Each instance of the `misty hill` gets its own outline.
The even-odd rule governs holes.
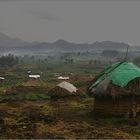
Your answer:
[[[126,49],[129,45],[125,43],[119,42],[108,41],[96,42],[90,44],[86,43],[87,44],[69,42],[64,40],[58,40],[54,42],[45,42],[37,43],[39,42],[28,43],[18,38],[12,38],[2,33],[0,33],[0,53],[3,54],[11,53],[16,54],[44,54],[52,52],[98,52],[106,50],[113,50],[122,51],[126,51]],[[140,47],[131,47],[135,50],[140,50]]]
[[[20,44],[20,40],[17,41],[18,46],[13,46],[17,43],[14,44],[14,43],[10,46],[10,41],[13,42],[15,42],[13,40],[9,39],[8,43],[7,41],[7,47],[5,42],[5,46],[3,45],[0,46],[0,51],[2,51],[4,53],[24,54],[43,54],[53,52],[99,52],[105,50],[113,50],[122,51],[126,51],[126,49],[129,45],[128,44],[115,42],[109,41],[97,42],[90,44],[83,44],[68,42],[64,40],[57,40],[56,42],[52,42],[32,43],[23,45],[22,41],[21,40],[21,45],[18,44]]]
[[[123,43],[113,42],[109,41],[97,42],[90,44],[80,44],[76,43],[68,42],[64,40],[58,40],[55,42],[49,43],[45,42],[43,43],[31,44],[27,46],[21,48],[24,50],[33,51],[37,51],[42,52],[40,51],[47,52],[45,51],[52,52],[77,52],[94,51],[111,50],[127,51],[126,50],[126,48],[130,45]]]
[[[7,35],[5,35],[5,34],[0,32],[0,47],[10,47],[23,46],[27,45],[28,43],[18,38],[12,38]]]

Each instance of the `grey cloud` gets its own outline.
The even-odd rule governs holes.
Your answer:
[[[61,18],[57,16],[56,15],[51,13],[52,12],[49,12],[45,9],[31,9],[27,11],[30,12],[28,13],[35,17],[39,19],[46,20],[51,20],[49,21],[54,20],[58,20]]]
[[[0,22],[1,20],[0,28],[0,32],[6,33],[12,37],[18,37],[28,41],[54,41],[61,38],[69,41],[76,42],[90,42],[108,40],[115,41],[124,42],[132,44],[140,44],[140,38],[139,40],[140,32],[140,27],[139,29],[140,21],[140,1],[136,0],[132,1],[128,0],[98,0],[98,3],[97,0],[0,0]],[[91,1],[96,1],[92,3]]]
[[[44,1],[113,1],[111,2],[116,1],[121,1],[119,2],[124,1],[133,1],[131,0],[0,0],[1,1],[5,2],[16,1],[39,1],[37,2]],[[135,1],[140,1],[138,0],[132,0]]]

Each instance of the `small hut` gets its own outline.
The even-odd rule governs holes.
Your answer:
[[[74,94],[74,96],[78,94],[78,90],[75,86],[68,82],[64,81],[62,82],[55,87],[49,91],[49,95],[52,97],[60,97],[73,96]]]
[[[2,82],[6,79],[4,77],[0,77],[0,82]]]
[[[35,80],[39,79],[40,77],[40,75],[29,75],[29,78]]]
[[[71,78],[67,77],[60,76],[56,79],[61,80],[69,80]]]
[[[105,114],[118,116],[124,115],[128,115],[128,116],[132,115],[133,117],[137,115],[136,114],[140,112],[140,68],[139,68],[132,63],[125,61],[121,61],[123,62],[116,63],[102,71],[96,78],[94,82],[93,81],[90,87],[89,86],[88,92],[89,94],[94,96],[94,115],[98,114],[105,115]]]

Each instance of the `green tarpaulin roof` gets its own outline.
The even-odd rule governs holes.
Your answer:
[[[117,85],[121,87],[123,87],[127,86],[128,83],[132,80],[138,77],[140,77],[140,68],[135,65],[134,64],[129,62],[124,61],[122,62],[116,63],[111,66],[107,68],[103,71],[101,73],[99,77],[95,83],[94,82],[90,88],[91,89],[97,86],[99,86],[97,85],[101,83],[99,82],[102,82],[105,78],[106,80],[106,78],[111,80],[113,84]]]

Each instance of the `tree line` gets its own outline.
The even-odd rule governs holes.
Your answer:
[[[19,63],[19,61],[18,57],[11,54],[9,54],[5,56],[1,56],[0,59],[0,67],[4,68],[11,67]]]

